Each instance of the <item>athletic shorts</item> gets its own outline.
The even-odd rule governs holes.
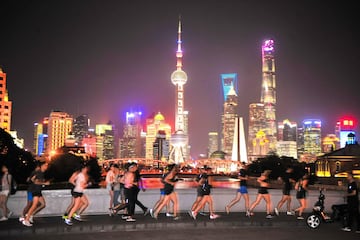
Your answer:
[[[27,192],[27,199],[29,202],[33,201],[33,197],[32,192],[28,191]]]
[[[268,194],[268,189],[265,187],[261,187],[258,189],[258,193],[261,194]]]
[[[8,196],[9,194],[9,190],[2,190],[1,192],[0,190],[0,195],[3,195]]]
[[[240,188],[238,190],[239,193],[243,194],[247,194],[248,193],[247,186],[240,186]]]
[[[84,196],[83,195],[83,193],[73,191],[72,194],[73,197],[76,198]]]
[[[290,194],[291,189],[283,189],[282,194],[283,192],[283,195],[289,196]]]
[[[32,191],[32,196],[35,197],[42,197],[42,192],[40,191],[34,191],[33,193]]]

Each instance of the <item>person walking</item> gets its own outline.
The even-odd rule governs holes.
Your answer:
[[[297,220],[303,220],[304,218],[302,215],[302,214],[305,210],[307,207],[307,194],[309,182],[309,176],[308,174],[304,174],[302,178],[299,179],[295,185],[295,188],[297,192],[296,194],[296,198],[297,198],[300,204],[300,205],[296,210],[295,208],[295,212],[298,212]]]
[[[347,186],[347,191],[345,196],[347,200],[347,218],[346,225],[341,229],[344,231],[350,232],[352,230],[354,219],[356,222],[356,233],[360,233],[360,224],[359,203],[359,192],[357,184],[352,173],[348,173],[347,176],[348,185]]]
[[[276,207],[274,209],[276,215],[279,216],[282,205],[286,203],[287,210],[286,213],[288,215],[294,215],[294,213],[291,209],[291,201],[292,203],[291,191],[293,188],[293,184],[296,182],[293,177],[293,168],[289,166],[288,168],[287,166],[285,173],[279,178],[282,180],[283,184],[282,194],[283,194],[281,199],[278,203]]]
[[[48,167],[48,165],[45,161],[39,163],[39,170],[36,170],[30,180],[31,181],[30,188],[33,198],[32,204],[30,208],[26,214],[25,218],[22,222],[23,225],[29,227],[33,225],[34,224],[30,222],[30,218],[32,220],[34,215],[40,211],[37,210],[39,206],[38,205],[40,204],[44,206],[46,205],[45,200],[42,194],[42,189],[44,185],[49,185],[51,181],[46,181],[45,178],[44,174]]]
[[[72,207],[69,212],[67,217],[64,220],[65,224],[69,225],[73,225],[72,218],[76,219],[74,220],[82,221],[81,216],[80,214],[88,207],[89,203],[87,196],[84,194],[84,190],[88,187],[89,183],[88,184],[89,179],[88,172],[88,168],[89,167],[84,164],[79,171],[74,172],[71,177],[70,176],[69,182],[74,185],[74,187],[72,191],[72,196],[73,200]]]
[[[209,218],[212,220],[216,219],[220,217],[220,215],[216,214],[214,210],[213,201],[211,194],[212,182],[212,170],[210,167],[206,167],[205,171],[207,171],[205,173],[201,175],[201,179],[199,181],[200,185],[201,183],[203,193],[202,196],[201,200],[190,214],[195,221],[198,213],[205,205],[207,203],[209,204],[209,208],[210,214]]]
[[[249,196],[247,186],[248,174],[247,170],[247,166],[245,162],[242,162],[241,165],[240,170],[238,176],[239,181],[240,179],[240,186],[234,199],[232,199],[228,205],[225,208],[226,213],[229,214],[230,212],[231,207],[237,203],[241,200],[241,197],[243,197],[245,201],[245,206],[246,216],[250,217],[249,204]]]
[[[115,164],[111,163],[108,171],[106,175],[105,181],[106,183],[106,188],[108,191],[110,197],[109,204],[109,215],[113,214],[112,213],[112,208],[114,207],[113,202],[114,204],[114,188],[115,176],[114,165]]]
[[[12,214],[12,213],[8,208],[7,204],[10,192],[12,178],[14,177],[9,173],[7,166],[3,165],[1,169],[2,175],[1,174],[1,179],[0,203],[0,207],[3,216],[0,219],[0,221],[6,221]]]
[[[137,166],[137,168],[134,174],[135,174],[135,178],[134,181],[136,182],[135,187],[136,185],[135,198],[135,204],[139,206],[142,210],[144,215],[145,216],[149,214],[149,209],[138,200],[138,195],[141,190],[144,191],[146,191],[145,190],[142,178],[140,172],[140,171]]]
[[[265,170],[257,180],[257,181],[260,185],[259,189],[258,190],[258,194],[256,199],[251,205],[250,210],[249,208],[250,214],[250,216],[254,214],[253,211],[255,207],[259,204],[263,198],[266,204],[266,214],[267,212],[266,218],[268,219],[272,219],[273,217],[271,213],[271,197],[268,191],[269,185],[270,187],[269,180],[269,176],[271,172],[271,170]]]

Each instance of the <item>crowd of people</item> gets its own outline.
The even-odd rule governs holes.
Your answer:
[[[135,206],[138,205],[142,210],[145,216],[149,214],[156,220],[165,207],[165,215],[176,220],[180,219],[178,195],[175,190],[175,186],[178,181],[179,165],[169,164],[161,178],[163,186],[160,190],[160,198],[151,209],[145,206],[138,200],[138,195],[141,190],[145,191],[137,163],[131,161],[123,169],[116,164],[111,165],[106,175],[106,188],[109,194],[109,216],[115,216],[122,210],[122,218],[128,222],[135,222]],[[270,170],[266,170],[257,178],[258,188],[258,193],[255,200],[250,204],[247,181],[249,177],[246,164],[242,163],[238,173],[239,187],[234,198],[225,206],[225,211],[228,215],[232,207],[243,198],[245,202],[245,214],[248,218],[254,215],[254,210],[263,199],[266,207],[266,218],[270,219],[280,214],[282,206],[286,206],[285,215],[297,215],[298,220],[304,219],[303,214],[307,207],[307,195],[309,183],[309,175],[305,174],[299,179],[294,179],[293,167],[287,167],[285,172],[278,178],[283,182],[282,197],[273,210],[270,192]],[[43,187],[51,183],[45,179],[44,174],[49,164],[41,161],[28,178],[27,203],[19,220],[24,226],[31,227],[34,222],[34,216],[46,206],[45,200],[42,194]],[[62,217],[66,225],[73,225],[73,220],[82,221],[81,215],[89,205],[89,201],[84,191],[90,184],[88,173],[89,169],[88,165],[83,165],[71,175],[69,181],[72,185],[71,192],[71,201]],[[196,220],[198,214],[208,215],[211,220],[221,217],[214,210],[214,203],[211,193],[213,177],[211,166],[203,166],[195,179],[197,192],[196,197],[189,212],[190,217]],[[359,213],[359,201],[358,188],[352,174],[350,172],[347,177],[348,183],[348,189],[346,194],[348,205],[348,221],[342,230],[350,231],[355,220],[357,224],[356,229],[360,232]],[[0,200],[0,209],[2,213],[1,221],[6,221],[12,214],[7,205],[10,187],[11,175],[6,166],[2,166]],[[296,192],[295,196],[299,203],[299,207],[292,210],[292,190]],[[208,205],[208,213],[204,210]]]

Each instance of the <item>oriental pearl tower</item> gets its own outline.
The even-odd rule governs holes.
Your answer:
[[[177,60],[176,66],[176,70],[171,74],[171,81],[176,87],[175,115],[175,131],[172,135],[170,139],[171,151],[170,149],[169,161],[176,163],[176,164],[184,162],[185,158],[187,154],[188,142],[187,128],[185,126],[184,98],[184,86],[187,81],[187,75],[182,69],[182,60],[183,54],[181,46],[181,35],[182,31],[181,26],[181,20],[179,17],[178,30],[178,35],[176,56]]]

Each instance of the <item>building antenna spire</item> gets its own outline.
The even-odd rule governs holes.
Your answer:
[[[181,19],[181,15],[179,15],[178,30],[177,48],[176,56],[177,58],[177,66],[176,64],[177,70],[181,70],[182,68],[182,59],[183,55],[182,48],[182,43],[181,36],[182,30]]]

